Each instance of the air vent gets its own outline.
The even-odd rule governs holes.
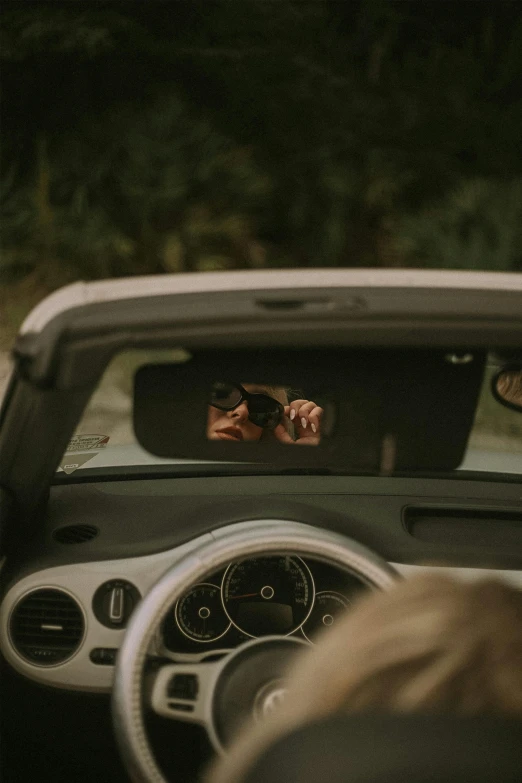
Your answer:
[[[80,525],[72,525],[59,528],[53,532],[53,539],[63,544],[78,544],[86,542],[97,536],[99,531],[95,526],[84,524]]]
[[[23,597],[16,605],[11,615],[9,628],[11,641],[15,649],[24,659],[42,666],[49,666],[61,663],[73,656],[80,646],[84,633],[85,626],[82,612],[77,602],[65,592],[55,589],[39,589]]]

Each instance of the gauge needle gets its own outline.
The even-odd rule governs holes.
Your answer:
[[[231,596],[228,600],[235,600],[248,597],[252,597],[256,596],[260,594],[259,592],[254,592],[256,593],[242,594],[244,595],[235,596]]]

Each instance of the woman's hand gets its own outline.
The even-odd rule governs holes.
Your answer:
[[[293,400],[291,404],[284,407],[284,414],[294,425],[297,440],[293,440],[283,424],[279,424],[274,431],[275,436],[280,442],[293,444],[310,445],[317,445],[320,441],[320,436],[321,418],[323,414],[323,409],[317,406],[315,402],[302,399]]]

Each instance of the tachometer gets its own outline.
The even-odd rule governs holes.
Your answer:
[[[334,591],[323,591],[316,594],[316,600],[312,611],[302,628],[302,632],[308,640],[314,642],[318,633],[324,629],[333,626],[340,616],[345,612],[351,602],[340,594]]]
[[[223,605],[230,620],[236,628],[251,637],[256,637],[268,634],[289,635],[298,629],[306,620],[313,606],[315,590],[312,576],[308,567],[301,558],[285,556],[267,556],[248,559],[229,566],[223,578],[222,593]]]
[[[175,619],[180,630],[189,638],[198,642],[212,642],[224,635],[230,626],[230,621],[223,610],[220,587],[207,583],[200,583],[191,588],[187,593],[177,601],[175,611]]]

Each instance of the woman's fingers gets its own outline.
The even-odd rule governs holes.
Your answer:
[[[300,399],[292,402],[289,406],[285,406],[285,413],[295,425],[299,434],[306,430],[311,431],[315,434],[319,432],[321,418],[323,413],[323,409],[317,406],[315,402]]]
[[[321,418],[323,413],[323,409],[317,406],[315,406],[309,414],[308,418],[313,432],[318,434],[320,430]]]
[[[321,407],[317,406],[315,402],[303,399],[293,400],[291,404],[284,406],[284,414],[293,422],[297,438],[293,441],[282,423],[273,431],[279,441],[287,443],[294,443],[298,445],[317,445],[320,441],[320,435],[321,419],[324,411]]]
[[[306,428],[308,421],[308,413],[315,405],[315,403],[311,403],[307,400],[301,399],[293,401],[290,405],[289,419],[293,421],[296,427],[301,427]]]
[[[287,431],[284,425],[281,422],[273,431],[275,436],[280,442],[287,443],[294,443],[293,439]]]

